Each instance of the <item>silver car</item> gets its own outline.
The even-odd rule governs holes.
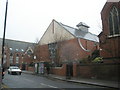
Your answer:
[[[21,75],[22,71],[23,70],[18,69],[20,68],[16,66],[10,66],[8,70],[8,74],[16,74]]]

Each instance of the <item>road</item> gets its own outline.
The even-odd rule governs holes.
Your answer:
[[[69,82],[53,79],[47,78],[42,76],[27,74],[23,73],[20,75],[10,75],[6,73],[5,76],[4,80],[3,78],[3,83],[9,87],[10,88],[55,88],[59,89],[64,88],[99,88],[101,87],[89,85],[76,83]]]

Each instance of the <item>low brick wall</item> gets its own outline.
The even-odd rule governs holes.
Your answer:
[[[81,77],[90,78],[93,76],[92,73],[92,67],[89,65],[78,65],[77,68],[77,75]]]
[[[78,77],[91,78],[91,77],[99,79],[114,80],[118,80],[119,78],[120,73],[119,75],[120,71],[120,64],[92,64],[90,65],[77,65],[77,75]]]
[[[63,65],[61,66],[63,67],[52,67],[51,70],[52,74],[63,76],[66,76],[66,64],[65,64]]]
[[[28,67],[28,71],[34,72],[35,68],[33,67]]]

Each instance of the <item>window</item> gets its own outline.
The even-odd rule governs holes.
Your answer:
[[[19,54],[17,54],[16,57],[16,64],[20,63],[19,62]]]
[[[22,58],[23,60],[24,56],[22,53]]]
[[[19,63],[19,57],[16,57],[16,64]]]
[[[28,55],[31,55],[32,53],[31,49],[30,51],[29,49],[27,52]]]
[[[120,34],[119,20],[118,9],[114,6],[113,6],[109,14],[109,25],[110,35],[116,35]]]
[[[14,54],[10,53],[10,64],[13,64],[13,55]]]
[[[48,45],[50,56],[50,58],[55,58],[56,54],[56,51],[57,43],[52,43],[48,44]]]

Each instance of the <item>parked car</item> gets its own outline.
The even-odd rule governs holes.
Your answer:
[[[23,70],[18,69],[20,68],[16,66],[10,66],[8,70],[8,74],[16,74],[21,75],[22,71]]]

